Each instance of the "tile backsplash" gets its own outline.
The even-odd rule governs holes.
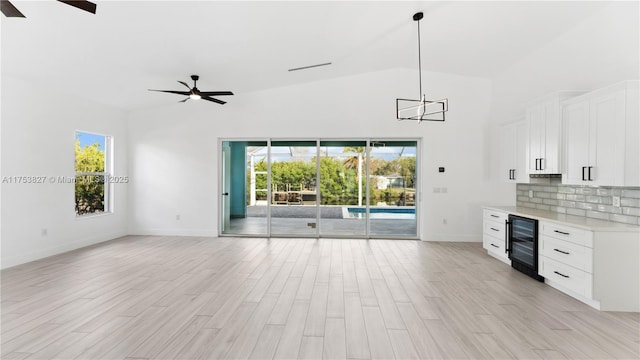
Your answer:
[[[517,206],[537,209],[579,216],[613,221],[618,222],[640,225],[640,187],[590,187],[584,186],[562,185],[559,179],[546,184],[517,184],[516,191],[516,197]],[[613,206],[613,196],[620,197],[620,206]],[[533,196],[529,197],[531,190]]]

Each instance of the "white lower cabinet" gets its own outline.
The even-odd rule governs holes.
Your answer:
[[[501,211],[496,208],[490,207],[483,209],[483,246],[490,255],[510,265],[511,261],[506,253],[507,232],[504,225],[510,214],[538,219],[538,273],[545,278],[545,283],[599,310],[612,311],[640,312],[640,228],[630,226],[614,225],[597,221],[598,226],[589,226],[589,220],[585,220],[585,226],[572,226],[569,222],[550,221],[542,215],[534,216],[523,212]]]
[[[637,232],[613,231],[591,231],[548,222],[540,221],[538,246],[539,254],[539,274],[543,276],[547,284],[600,310],[640,312],[640,239]]]
[[[569,295],[575,294],[579,297],[583,297],[587,300],[592,298],[592,274],[575,268],[564,263],[560,262],[541,256],[539,260],[539,274],[545,277],[546,282],[549,283],[550,281],[561,286],[561,290],[565,289],[570,291]]]
[[[508,264],[511,263],[506,252],[506,222],[509,214],[485,209],[483,219],[483,246],[490,255]]]
[[[592,297],[592,267],[593,252],[591,247],[592,241],[592,233],[585,230],[562,226],[552,223],[540,222],[539,227],[538,249],[539,259],[539,274],[545,277],[547,283],[560,289],[585,301],[589,301]]]

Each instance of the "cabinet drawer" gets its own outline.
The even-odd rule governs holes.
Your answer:
[[[544,256],[539,256],[539,274],[550,280],[571,291],[588,298],[592,298],[592,275],[588,273],[555,261]]]
[[[484,234],[501,239],[502,239],[503,244],[505,238],[506,232],[505,225],[504,221],[503,223],[491,221],[484,221]]]
[[[592,233],[586,230],[544,222],[540,222],[539,232],[544,235],[576,244],[586,246],[592,248],[593,244]]]
[[[489,234],[484,234],[483,237],[483,247],[487,250],[496,253],[505,254],[505,242],[504,238],[500,239],[493,236],[487,235]]]
[[[546,235],[540,235],[538,247],[540,254],[546,257],[587,272],[592,274],[592,262],[593,250],[587,247],[562,240],[550,237]]]
[[[506,213],[501,212],[492,210],[485,209],[483,213],[484,213],[484,220],[487,221],[495,221],[504,224],[508,217],[508,214]]]

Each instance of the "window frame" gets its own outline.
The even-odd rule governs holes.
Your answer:
[[[76,163],[75,152],[73,157],[74,163],[74,179],[77,180],[78,176],[103,176],[104,180],[104,201],[104,208],[102,212],[96,213],[78,214],[75,204],[76,192],[74,182],[74,211],[76,219],[82,219],[106,215],[113,214],[113,183],[109,180],[113,175],[113,136],[91,131],[88,131],[76,129],[74,132],[74,145],[79,133],[82,133],[91,135],[104,137],[104,156],[105,160],[103,172],[81,172],[75,171],[75,161]]]

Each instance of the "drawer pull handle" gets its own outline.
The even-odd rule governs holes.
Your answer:
[[[565,278],[569,278],[569,276],[567,275],[565,275],[559,272],[555,271],[554,272],[554,273],[559,275]]]
[[[489,228],[494,231],[500,231],[498,229],[494,228]]]
[[[564,254],[568,254],[567,255],[571,253],[567,252],[557,249],[554,248],[554,251]]]
[[[492,243],[490,245],[496,248],[498,248],[500,247]]]
[[[495,218],[499,218],[499,216],[497,215],[491,214],[490,216]]]
[[[570,235],[570,233],[557,230],[554,230],[555,233],[558,233],[564,235]]]

